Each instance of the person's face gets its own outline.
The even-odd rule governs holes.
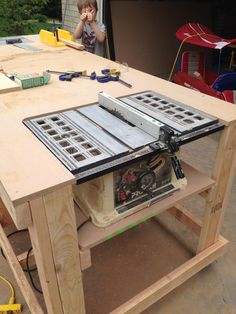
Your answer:
[[[85,13],[91,13],[95,15],[96,15],[96,10],[94,6],[92,5],[84,7],[83,7],[81,12],[82,14]]]

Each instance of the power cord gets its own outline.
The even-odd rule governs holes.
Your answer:
[[[37,288],[35,284],[31,273],[32,273],[32,270],[30,270],[29,265],[29,257],[31,250],[32,252],[32,247],[28,250],[26,260],[26,266],[27,270],[31,283],[33,287],[38,293],[43,294],[42,290],[41,290],[38,288]],[[37,271],[37,268],[36,269]]]
[[[37,270],[37,267],[31,268],[29,266],[29,260],[30,252],[32,251],[32,247],[27,251],[26,262],[26,269],[22,268],[24,272],[28,273],[31,283],[34,289],[38,292],[42,294],[42,292],[41,290],[37,288],[35,284],[31,273]],[[18,233],[24,232],[28,232],[28,229],[23,229],[21,230],[17,230],[7,235],[7,238],[9,238]],[[2,256],[6,259],[4,252],[3,252],[2,248],[0,248]]]
[[[30,270],[29,263],[29,257],[32,250],[32,247],[29,247],[31,248],[27,251],[26,262],[26,269],[23,268],[23,271],[28,273],[30,280],[31,283],[33,287],[38,293],[43,294],[42,290],[36,287],[34,280],[32,276],[32,272],[37,270],[37,267],[31,268]],[[5,282],[11,287],[12,295],[11,299],[10,299],[9,303],[10,305],[10,301],[14,303],[14,290],[10,282],[6,279],[0,275],[0,279],[1,279]],[[9,238],[14,235],[18,233],[24,232],[28,232],[28,229],[24,229],[20,230],[17,230],[7,235],[7,238]],[[77,228],[77,232],[79,232],[84,225],[91,221],[91,217],[89,217],[89,218],[81,223]],[[0,248],[2,256],[6,259],[5,255],[2,249],[3,248]]]
[[[7,238],[9,238],[14,235],[18,233],[24,232],[28,232],[28,229],[24,229],[20,230],[17,230],[7,235]],[[5,255],[2,249],[3,248],[0,248],[2,256],[5,258],[3,259],[6,259]],[[27,270],[22,269],[25,271]]]
[[[78,233],[80,229],[86,224],[91,221],[91,217],[88,218],[88,219],[84,221],[78,226],[77,227],[77,231]]]
[[[4,313],[4,314],[9,312],[13,313],[11,312],[17,313],[21,312],[22,308],[22,305],[20,304],[16,304],[15,301],[15,292],[13,287],[10,281],[5,278],[4,276],[0,275],[0,279],[6,284],[8,285],[11,291],[11,296],[9,300],[8,304],[6,304],[0,305],[0,313]]]

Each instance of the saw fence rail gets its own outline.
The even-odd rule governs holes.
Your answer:
[[[68,247],[72,247],[75,257],[71,257],[71,248],[65,253],[68,263],[73,262],[74,258],[79,259],[82,270],[88,268],[91,264],[91,249],[95,246],[120,234],[142,222],[153,217],[157,217],[161,212],[166,211],[194,232],[199,238],[199,243],[196,255],[180,266],[116,309],[111,313],[139,313],[171,291],[222,255],[228,242],[219,233],[225,210],[233,176],[235,145],[235,126],[229,126],[222,131],[211,179],[188,165],[183,165],[188,180],[188,184],[185,190],[176,192],[172,195],[147,208],[132,215],[106,228],[99,228],[88,222],[81,230],[78,237],[79,245],[78,250],[75,222],[73,222],[74,210],[77,217],[77,224],[80,225],[86,218],[81,212],[77,205],[73,206],[73,200],[70,187],[65,188],[60,191],[31,202],[30,205],[33,222],[40,215],[41,227],[35,227],[33,223],[29,228],[32,244],[34,248],[34,256],[30,256],[30,266],[36,262],[43,291],[45,302],[49,313],[72,313],[67,301],[62,299],[62,295],[68,295],[69,280],[67,287],[66,277],[61,277],[60,263],[62,242],[69,243]],[[15,255],[5,234],[3,228],[0,229],[0,241],[9,263],[31,312],[36,314],[43,312],[20,266],[25,264],[26,254]],[[198,194],[207,200],[203,222],[196,218],[185,208],[177,203],[192,194]],[[67,220],[69,227],[65,230],[60,229],[58,234],[58,248],[53,250],[46,239],[50,238],[47,232],[52,233],[57,230],[53,228],[51,219],[55,219],[55,224],[59,223],[60,219]],[[74,307],[74,313],[86,313],[83,298],[82,275],[80,272],[80,281],[75,280],[74,285],[78,292],[80,308]],[[61,280],[65,281],[60,288],[57,282]],[[57,267],[56,271],[50,269],[50,265]],[[43,211],[37,211],[37,207],[43,207]],[[5,212],[4,221],[9,223]],[[59,210],[56,215],[52,208]],[[61,217],[57,215],[61,210]],[[60,289],[64,289],[63,294]],[[67,213],[64,212],[66,207]],[[79,272],[73,269],[72,271]]]

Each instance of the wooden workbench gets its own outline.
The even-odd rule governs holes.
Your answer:
[[[49,85],[0,95],[0,195],[4,205],[18,229],[28,228],[31,240],[48,313],[85,313],[82,279],[72,189],[75,180],[73,176],[23,124],[21,120],[34,116],[81,106],[98,101],[98,92],[103,91],[117,97],[148,90],[152,90],[182,102],[217,117],[226,127],[221,133],[218,149],[212,174],[210,178],[188,167],[187,171],[188,187],[185,192],[178,192],[169,198],[162,201],[157,211],[154,206],[122,221],[108,229],[99,229],[90,224],[84,229],[79,238],[81,255],[97,244],[107,239],[109,235],[116,236],[119,228],[128,229],[132,221],[141,222],[154,216],[165,209],[199,235],[199,243],[196,256],[191,259],[117,309],[113,313],[139,313],[220,256],[227,242],[219,234],[231,187],[235,164],[236,136],[236,109],[235,105],[204,95],[130,68],[126,69],[121,67],[121,78],[134,86],[131,90],[115,81],[103,84],[87,79],[75,79],[71,82],[62,82],[53,74]],[[47,47],[39,43],[37,37],[32,36],[32,43],[43,50],[36,52],[28,51],[12,46],[0,47],[0,63],[7,72],[29,73],[36,72],[40,73],[48,69],[61,71],[70,70],[83,70],[100,72],[101,68],[110,67],[120,68],[115,63],[83,51],[78,51],[68,47],[60,48]],[[23,273],[15,255],[1,226],[0,233],[0,241],[26,300],[32,313],[43,313]],[[199,194],[206,199],[205,215],[203,221],[199,222],[184,208],[175,204],[180,200],[195,193]]]

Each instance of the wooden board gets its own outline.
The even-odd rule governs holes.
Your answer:
[[[189,260],[153,284],[113,311],[109,314],[134,314],[141,313],[148,307],[160,299],[168,293],[173,290],[187,280],[211,263],[224,253],[226,245],[228,244],[228,240],[222,238],[205,250]]]
[[[66,44],[68,46],[78,50],[83,50],[85,49],[84,45],[80,44],[76,42],[73,42],[73,41],[62,38],[59,38],[59,41]]]
[[[2,73],[0,73],[0,94],[20,90],[20,86],[13,81],[7,77]]]
[[[31,288],[29,283],[21,267],[6,235],[0,223],[0,244],[7,258],[10,267],[23,294],[26,302],[28,305],[31,313],[34,314],[43,314],[43,311],[40,306],[36,298],[34,293]]]
[[[39,268],[40,280],[44,294],[45,299],[48,309],[48,314],[61,313],[78,313],[85,314],[84,306],[83,291],[80,268],[79,267],[79,256],[73,204],[71,187],[68,186],[31,202],[33,224],[29,229],[37,265]]]
[[[111,82],[102,84],[86,78],[80,78],[74,79],[70,82],[63,82],[58,80],[58,75],[52,75],[48,85],[0,95],[1,110],[0,121],[0,144],[1,150],[0,179],[10,200],[16,205],[23,203],[47,192],[55,190],[59,186],[67,184],[75,178],[70,173],[26,127],[22,124],[22,120],[31,117],[62,111],[97,102],[99,92],[103,91],[115,97],[119,97],[148,90],[153,90],[169,97],[185,103],[193,107],[215,116],[227,125],[236,122],[236,106],[215,98],[202,94],[130,68],[125,70],[116,63],[84,51],[79,52],[68,47],[58,48],[49,47],[39,43],[35,38],[35,45],[46,50],[39,52],[30,52],[14,47],[0,47],[0,64],[9,72],[16,72],[20,73],[33,72],[41,73],[48,69],[61,71],[74,70],[86,70],[89,74],[94,71],[100,75],[103,68],[114,67],[121,71],[121,78],[133,85],[132,90],[117,82]]]
[[[79,259],[77,252],[78,245],[74,219],[72,197],[69,192],[61,188],[76,182],[71,174],[23,124],[21,120],[38,115],[44,115],[54,111],[58,112],[96,102],[98,94],[101,90],[116,97],[122,97],[129,94],[152,90],[203,111],[219,118],[225,125],[234,127],[236,123],[236,106],[221,100],[196,92],[149,75],[130,68],[126,71],[117,64],[86,52],[81,52],[68,48],[48,48],[44,52],[30,53],[17,48],[8,47],[9,54],[0,54],[0,62],[7,71],[23,73],[28,72],[42,72],[49,68],[53,70],[62,71],[72,70],[77,71],[86,69],[90,74],[93,70],[101,74],[101,69],[110,66],[122,71],[121,78],[133,84],[132,91],[117,82],[111,82],[103,84],[87,79],[78,78],[70,82],[62,82],[58,80],[58,75],[53,75],[49,85],[27,90],[0,95],[1,108],[0,121],[0,142],[1,152],[0,175],[0,194],[4,203],[10,211],[15,211],[15,215],[22,209],[20,217],[22,221],[26,209],[25,201],[32,213],[33,223],[29,221],[31,237],[36,254],[36,261],[39,266],[39,274],[48,303],[57,306],[56,301],[61,302],[63,313],[84,313],[84,309]],[[148,288],[119,308],[113,313],[138,313],[179,285],[218,257],[223,251],[226,241],[219,238],[219,240],[171,273]],[[120,229],[108,234],[101,234],[99,239],[93,236],[84,240],[84,246],[95,245],[99,240],[110,238],[117,235],[154,215],[193,193],[199,193],[212,186],[213,181],[205,176],[204,183],[198,180],[198,175],[193,176],[188,192],[180,191],[161,202],[160,208],[147,208],[153,212],[147,212],[135,221],[124,220]],[[223,217],[222,213],[204,220],[202,228],[212,230],[211,237],[217,233],[210,226],[220,226]],[[218,182],[222,178],[217,174],[227,174],[222,163],[217,160],[215,166],[221,168],[212,173],[217,175],[216,188],[213,195],[217,198],[225,191]],[[230,151],[232,137],[223,135],[222,139],[226,141],[225,147],[227,148],[226,164],[231,162],[231,156],[236,147],[232,143],[232,154]],[[84,232],[91,224],[87,223],[79,231],[79,237]],[[50,265],[46,264],[50,254]],[[217,206],[212,210],[217,210],[221,206]],[[52,269],[52,273],[48,274],[48,269]],[[55,285],[50,281],[54,277]],[[45,287],[52,286],[53,291]],[[222,152],[224,146],[220,144]],[[47,242],[43,241],[47,235]],[[57,298],[53,297],[56,291]],[[40,229],[44,222],[44,228]],[[195,172],[191,170],[191,175]],[[15,275],[19,277],[16,271]]]

